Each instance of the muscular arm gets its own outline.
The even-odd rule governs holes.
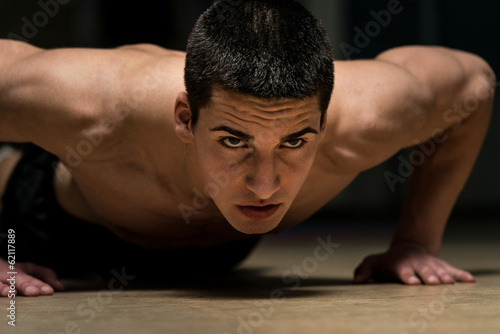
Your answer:
[[[57,155],[63,155],[67,146],[76,147],[78,143],[97,132],[108,130],[103,128],[103,119],[110,119],[115,129],[124,118],[122,105],[133,99],[140,89],[152,89],[152,80],[157,92],[160,87],[158,81],[168,84],[164,77],[151,79],[151,72],[158,76],[165,75],[157,68],[158,60],[168,54],[167,50],[147,45],[126,46],[114,49],[62,49],[44,50],[24,43],[0,39],[0,141],[15,142],[32,142]],[[150,94],[142,113],[134,115],[145,115],[150,106],[158,103],[158,95]],[[168,61],[161,63],[170,66]]]
[[[45,50],[20,42],[0,40],[2,47],[0,69],[0,141],[33,142],[53,152],[59,152],[66,145],[78,141],[81,130],[91,127],[96,113],[104,108],[110,87],[104,83],[109,80],[111,72],[106,73],[97,62],[106,62],[104,51],[69,49]]]
[[[74,50],[61,50],[47,51],[25,43],[0,39],[0,142],[32,142],[54,153],[62,152],[64,145],[70,145],[77,141],[83,130],[91,128],[93,114],[105,100],[98,95],[104,93],[99,89],[99,80],[93,84],[97,90],[93,93],[90,89],[91,77],[88,72],[89,64],[78,64],[78,59],[74,54]],[[15,288],[19,293],[27,296],[48,295],[53,293],[55,289],[64,289],[53,270],[39,266],[33,263],[16,263],[17,272]],[[5,297],[13,293],[7,262],[1,255],[0,260],[0,296]]]
[[[459,194],[469,176],[478,155],[487,130],[492,108],[494,93],[493,84],[495,79],[493,71],[481,58],[464,52],[442,48],[432,48],[413,47],[395,49],[380,55],[378,59],[398,65],[410,72],[418,82],[431,92],[433,102],[426,115],[427,120],[424,125],[412,138],[411,146],[426,141],[421,147],[415,147],[414,160],[414,170],[410,178],[410,186],[401,217],[390,249],[394,249],[392,273],[386,272],[386,276],[392,276],[406,283],[450,283],[456,280],[473,281],[472,276],[433,257],[437,257],[446,223]],[[356,270],[360,281],[366,280],[368,274],[373,274],[374,259],[368,259]],[[409,255],[404,261],[395,257],[396,253]],[[382,258],[378,258],[379,265]]]
[[[418,70],[408,66],[410,70],[414,70],[416,75],[424,76],[421,80],[426,80],[436,96],[435,108],[431,112],[428,123],[423,130],[415,136],[415,141],[423,141],[436,133],[445,132],[429,140],[426,146],[430,149],[435,145],[435,151],[431,154],[425,153],[419,148],[415,149],[424,153],[425,159],[421,166],[416,166],[410,181],[410,188],[401,218],[401,223],[396,235],[394,243],[410,240],[417,242],[432,254],[438,255],[445,224],[460,192],[466,183],[478,155],[488,128],[494,97],[494,75],[490,67],[478,57],[465,53],[437,48],[435,60],[430,60],[429,70],[442,68],[444,78],[433,78],[431,73],[419,74]],[[391,60],[390,54],[382,57],[386,57]]]
[[[183,56],[151,45],[137,45],[108,50],[86,49],[65,49],[45,50],[20,42],[0,40],[0,142],[32,142],[61,157],[66,153],[66,147],[78,149],[80,143],[92,138],[107,136],[107,144],[100,144],[99,150],[127,141],[123,134],[128,133],[134,141],[135,129],[147,128],[152,120],[158,119],[158,110],[164,111],[169,102],[173,105],[172,93],[183,90],[182,75]],[[16,289],[23,295],[31,296],[52,294],[54,290],[63,288],[54,271],[33,263],[17,263]],[[8,296],[10,290],[8,263],[0,255],[0,296]],[[130,130],[130,122],[126,122],[123,112],[127,112],[127,120],[134,119],[139,125]],[[103,119],[113,122],[114,131],[104,128]],[[99,151],[93,146],[93,152]]]

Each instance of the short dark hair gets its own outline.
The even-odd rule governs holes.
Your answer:
[[[293,0],[218,0],[199,17],[188,39],[185,72],[185,83],[192,116],[192,126],[196,124],[200,109],[209,104],[214,86],[227,90],[245,94],[264,99],[301,99],[318,95],[322,123],[331,98],[334,80],[334,71],[332,47],[326,32],[319,21],[299,3]]]

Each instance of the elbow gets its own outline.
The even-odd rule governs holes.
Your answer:
[[[469,92],[469,96],[464,102],[465,108],[469,107],[469,109],[475,110],[487,120],[488,125],[492,116],[495,93],[495,91],[497,84],[497,79],[494,71],[484,59],[480,58],[480,62],[473,80],[472,90]],[[477,109],[472,107],[477,106]]]
[[[476,72],[474,88],[474,96],[481,101],[487,101],[493,102],[495,93],[495,89],[497,84],[497,80],[496,75],[494,71],[488,63],[482,58],[478,57],[478,64]]]
[[[469,60],[469,66],[467,78],[463,93],[463,98],[462,103],[468,112],[477,111],[483,111],[491,115],[495,93],[495,89],[497,84],[496,74],[489,64],[482,58],[478,56],[473,56],[475,57]]]
[[[494,100],[495,95],[495,91],[497,84],[497,80],[496,75],[492,68],[485,62],[485,65],[481,77],[478,81],[477,87],[476,87],[474,92],[476,96],[480,101],[483,100],[483,105],[485,105],[486,112],[491,116]]]
[[[494,71],[488,63],[484,60],[483,61],[482,71],[483,79],[484,81],[489,84],[489,88],[491,92],[492,92],[491,97],[493,97],[497,83],[497,79],[496,75]]]
[[[491,85],[491,87],[490,88],[492,93],[491,94],[491,99],[493,100],[495,94],[495,90],[498,85],[497,78],[495,73],[493,69],[488,65],[488,70],[486,73],[486,78],[488,81],[488,78]]]

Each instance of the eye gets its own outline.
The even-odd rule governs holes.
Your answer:
[[[300,138],[295,138],[297,139],[292,139],[287,141],[282,144],[285,147],[295,149],[302,147],[305,143],[305,140]]]
[[[246,146],[245,142],[238,138],[234,137],[226,137],[227,138],[223,138],[221,141],[224,146],[228,148],[239,148],[244,147]]]

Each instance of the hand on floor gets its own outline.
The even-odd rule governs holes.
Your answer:
[[[406,245],[392,246],[387,252],[368,256],[362,262],[355,270],[355,274],[354,283],[366,283],[371,279],[378,281],[392,281],[397,280],[403,282],[404,284],[417,285],[422,283],[427,284],[452,284],[457,281],[466,282],[475,282],[475,278],[468,272],[461,270],[430,254],[420,247]]]
[[[16,275],[9,275],[8,272],[13,272],[9,268],[9,263],[4,259],[0,257],[0,297],[7,297],[13,293],[18,294],[18,291],[21,295],[28,296],[51,295],[54,293],[54,289],[59,290],[64,290],[64,286],[58,281],[57,276],[54,270],[31,263],[15,263],[15,269]],[[15,289],[11,289],[11,283],[15,281]]]

